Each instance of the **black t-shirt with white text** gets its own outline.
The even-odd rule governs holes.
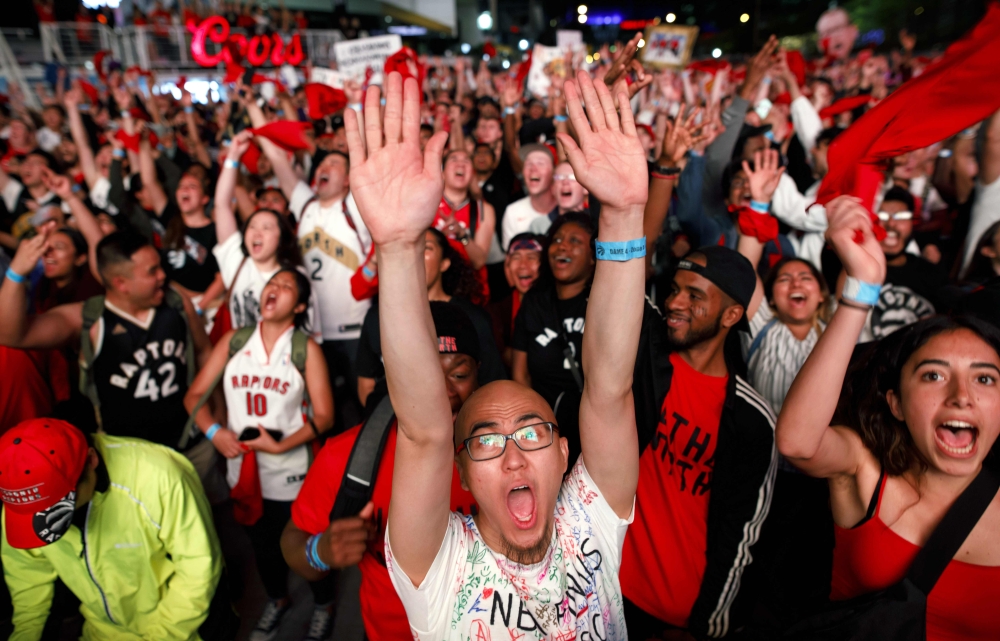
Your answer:
[[[885,282],[880,295],[878,303],[872,313],[871,325],[874,338],[880,339],[905,326],[937,313],[946,313],[946,301],[942,300],[942,295],[947,282],[947,273],[938,266],[920,257],[907,254],[905,264],[897,266],[888,265]]]
[[[163,267],[170,279],[187,289],[196,292],[204,292],[212,282],[219,270],[212,248],[217,244],[215,222],[196,228],[185,227],[183,237],[179,247],[163,247],[161,251]],[[158,220],[169,230],[170,220],[175,216],[181,216],[175,205],[170,203]]]
[[[533,388],[553,406],[562,392],[578,392],[579,388],[573,376],[570,363],[564,354],[568,342],[578,366],[582,367],[582,343],[589,287],[577,296],[566,300],[558,300],[554,286],[534,288],[525,295],[514,322],[511,347],[527,353],[527,362]]]

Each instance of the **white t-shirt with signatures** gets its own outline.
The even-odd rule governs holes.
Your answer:
[[[386,565],[406,611],[415,641],[527,641],[544,639],[554,641],[621,641],[627,639],[619,574],[623,542],[632,514],[627,521],[618,517],[590,477],[581,457],[562,485],[555,507],[553,540],[543,561],[529,566],[514,563],[486,546],[471,516],[452,513],[446,535],[432,565],[420,587],[415,589],[403,570],[393,561],[387,528],[386,535]]]

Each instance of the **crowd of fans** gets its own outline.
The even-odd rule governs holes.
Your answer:
[[[970,87],[990,109],[930,144],[913,145],[872,166],[876,178],[826,198],[852,128],[953,59],[916,55],[916,39],[904,30],[891,54],[853,48],[857,33],[845,11],[833,8],[816,25],[825,58],[807,60],[772,37],[747,60],[698,60],[683,71],[645,69],[636,56],[641,35],[602,48],[591,64],[570,55],[543,97],[525,91],[528,63],[504,71],[461,58],[428,58],[403,50],[402,75],[386,68],[382,86],[348,82],[341,91],[308,82],[292,88],[261,73],[233,74],[224,100],[199,105],[182,86],[177,99],[112,61],[97,87],[70,69],[39,91],[44,108],[31,111],[15,91],[0,107],[0,490],[3,506],[1,609],[15,639],[45,639],[78,610],[84,639],[229,639],[240,625],[233,609],[250,569],[233,566],[230,519],[244,527],[268,598],[249,638],[274,640],[290,607],[289,568],[308,581],[315,605],[306,639],[330,638],[337,600],[337,571],[358,564],[365,635],[370,639],[537,639],[891,638],[826,636],[838,604],[895,587],[952,537],[952,546],[925,586],[926,603],[916,616],[928,639],[996,639],[1000,513],[991,452],[1000,427],[1000,103],[987,78]],[[248,30],[302,27],[300,16],[231,3],[222,14]],[[996,38],[1000,9],[992,5],[979,29]],[[963,525],[950,508],[986,496]],[[143,21],[174,20],[158,5]]]

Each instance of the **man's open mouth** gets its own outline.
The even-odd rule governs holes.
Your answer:
[[[527,484],[516,486],[509,490],[506,501],[509,512],[516,526],[521,529],[530,529],[534,524],[536,520],[536,504],[533,491]]]

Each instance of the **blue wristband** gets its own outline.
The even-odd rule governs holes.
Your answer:
[[[607,260],[619,262],[623,262],[638,258],[646,257],[646,242],[645,237],[621,242],[607,242],[595,241],[596,257],[599,260]]]
[[[24,283],[28,277],[17,273],[12,268],[8,267],[6,271],[6,278],[17,284]]]
[[[126,158],[126,153],[124,149],[119,149],[115,148],[112,153],[113,157],[120,160]]]
[[[193,106],[185,106],[183,110],[185,114],[193,114],[195,110]]]
[[[565,122],[569,119],[566,115],[555,115],[553,118],[554,122]]]
[[[366,264],[363,268],[363,272],[368,278],[369,279],[374,279],[376,275],[376,272],[374,271]]]
[[[767,214],[769,210],[769,203],[764,203],[759,201],[751,200],[750,203],[750,208],[759,213]]]
[[[224,168],[239,169],[240,162],[236,160],[229,159],[227,158],[224,162]]]
[[[314,534],[307,540],[306,547],[306,555],[307,561],[312,568],[322,572],[330,571],[331,567],[322,561],[318,552],[318,544],[321,534]]]
[[[210,442],[216,434],[221,428],[221,426],[219,423],[215,423],[206,431],[205,436]]]
[[[872,306],[876,305],[879,300],[881,288],[880,284],[867,283],[856,278],[849,276],[845,279],[841,297],[847,300],[865,305]]]

